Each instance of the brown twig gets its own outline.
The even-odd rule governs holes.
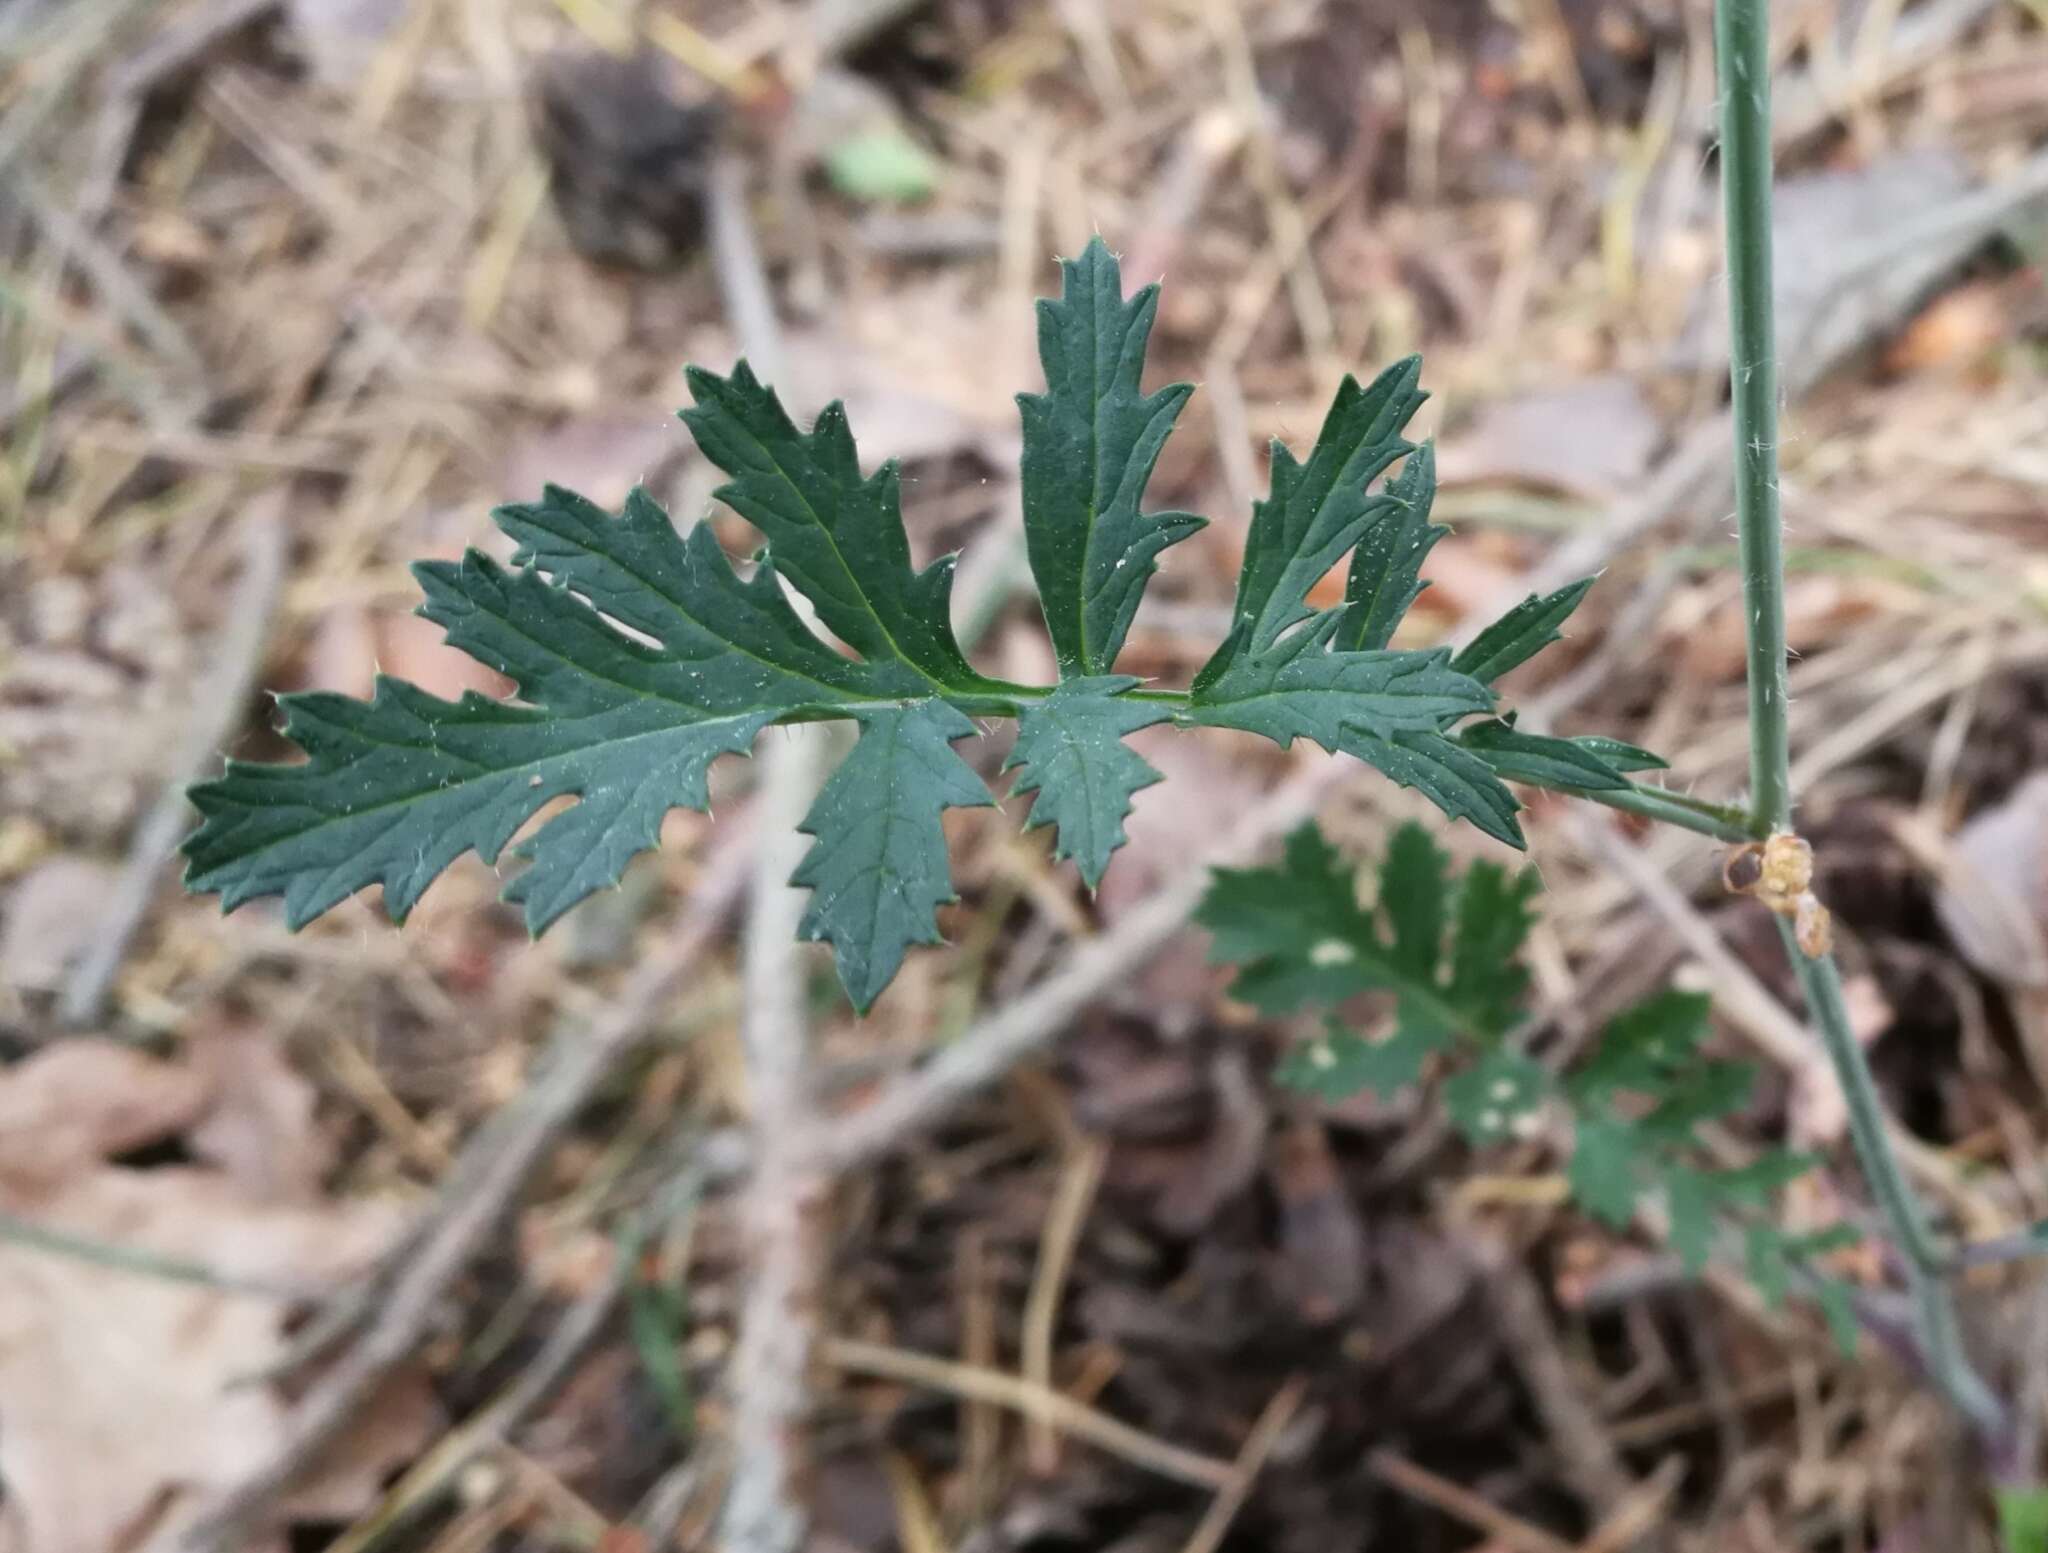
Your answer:
[[[161,32],[109,75],[109,91],[112,96],[135,96],[145,93],[197,60],[221,40],[281,9],[281,0],[211,0]]]
[[[441,1496],[471,1462],[501,1444],[553,1394],[608,1321],[629,1284],[640,1244],[658,1223],[690,1210],[707,1177],[700,1162],[672,1181],[655,1205],[635,1216],[607,1272],[562,1315],[533,1359],[501,1393],[443,1438],[386,1493],[384,1506],[365,1523],[336,1541],[328,1553],[365,1553],[372,1544]]]
[[[207,362],[186,333],[119,254],[102,241],[71,209],[67,200],[44,187],[40,179],[19,168],[10,176],[11,189],[43,230],[52,249],[84,275],[105,306],[129,325],[170,368],[180,390],[188,390],[205,379]]]
[[[1021,1346],[1021,1367],[1026,1379],[1051,1393],[1055,1325],[1074,1250],[1095,1195],[1108,1150],[1100,1139],[1084,1139],[1072,1150],[1049,1205],[1037,1263],[1024,1310]],[[1050,1418],[1034,1416],[1027,1421],[1028,1450],[1035,1470],[1048,1474],[1055,1466],[1056,1443]]]
[[[727,1553],[794,1553],[805,1536],[807,1517],[799,1487],[802,1423],[821,1258],[813,1234],[823,1182],[803,1161],[799,1141],[811,1131],[804,979],[797,955],[805,894],[790,884],[806,849],[799,826],[817,790],[826,729],[785,729],[761,752],[761,840],[756,853],[744,942],[742,1039],[750,1100],[754,1171],[746,1189],[744,1219],[750,1230],[750,1267],[725,1387],[732,1399],[731,1445],[734,1468],[720,1517],[720,1540]],[[745,163],[728,153],[714,167],[710,191],[711,245],[722,292],[744,352],[765,372],[776,372],[783,353],[774,300],[747,208]]]
[[[1577,1553],[1616,1553],[1616,1550],[1649,1542],[1663,1519],[1673,1496],[1686,1475],[1687,1462],[1682,1455],[1667,1456],[1649,1477],[1634,1486],[1627,1498],[1617,1504],[1579,1549]]]
[[[1297,1375],[1285,1382],[1263,1409],[1233,1464],[1233,1480],[1217,1494],[1181,1553],[1216,1553],[1268,1460],[1308,1390],[1308,1377]]]
[[[1456,1519],[1520,1553],[1579,1553],[1572,1544],[1492,1505],[1474,1493],[1388,1449],[1375,1450],[1368,1461],[1372,1472],[1389,1486]]]
[[[814,1233],[823,1183],[801,1160],[800,1141],[812,1127],[805,1069],[808,1047],[797,933],[804,895],[787,883],[804,852],[804,838],[796,827],[815,792],[823,729],[809,728],[778,736],[761,758],[767,764],[761,794],[763,837],[757,852],[745,946],[742,1036],[750,1103],[754,1169],[743,1196],[750,1262],[725,1389],[732,1399],[731,1446],[734,1468],[720,1520],[720,1544],[731,1553],[794,1553],[804,1539],[807,1518],[798,1484],[802,1464],[801,1427],[807,1403],[806,1372],[812,1340],[821,1261]]]
[[[1057,1392],[1051,1392],[1018,1377],[872,1343],[846,1339],[827,1339],[820,1347],[825,1362],[846,1371],[933,1389],[1025,1413],[1049,1417],[1058,1429],[1146,1469],[1181,1482],[1220,1491],[1238,1481],[1236,1465],[1166,1443]]]
[[[1506,1341],[1507,1350],[1524,1383],[1573,1491],[1594,1515],[1612,1515],[1631,1500],[1639,1488],[1612,1443],[1597,1412],[1585,1398],[1573,1376],[1537,1281],[1505,1246],[1485,1248],[1483,1290]]]
[[[628,1522],[645,1540],[638,1545],[650,1549],[667,1549],[673,1546],[677,1534],[705,1483],[707,1471],[701,1459],[694,1457],[689,1461],[670,1468],[648,1492]]]

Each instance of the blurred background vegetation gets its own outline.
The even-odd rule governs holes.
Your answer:
[[[1845,1362],[1809,1313],[1764,1311],[1733,1282],[1682,1280],[1653,1232],[1621,1237],[1566,1210],[1554,1147],[1447,1142],[1431,1095],[1318,1104],[1268,1080],[1300,1029],[1252,1017],[1188,926],[1187,866],[1285,784],[1362,860],[1414,806],[1317,752],[1153,729],[1136,741],[1164,772],[1096,897],[1003,811],[953,811],[957,904],[866,1022],[852,1020],[817,950],[749,957],[742,905],[756,762],[719,767],[720,823],[674,813],[664,849],[534,945],[472,857],[398,931],[364,900],[291,937],[268,901],[228,918],[175,888],[183,784],[232,753],[282,759],[264,689],[366,691],[380,668],[447,694],[505,687],[414,618],[410,560],[505,546],[486,513],[555,481],[615,505],[636,482],[743,554],[752,542],[674,420],[682,364],[751,356],[802,414],[843,398],[866,460],[899,459],[919,558],[961,548],[960,625],[993,673],[1044,679],[1053,663],[1021,569],[1014,392],[1038,386],[1031,301],[1095,232],[1136,282],[1165,279],[1151,378],[1200,384],[1151,493],[1213,522],[1164,564],[1122,666],[1179,685],[1220,637],[1269,438],[1305,444],[1339,378],[1422,349],[1449,523],[1404,642],[1449,636],[1554,564],[1605,571],[1567,642],[1514,689],[1535,716],[1667,753],[1677,786],[1733,798],[1745,779],[1742,625],[1730,521],[1709,6],[1688,0],[15,0],[0,9],[0,1548],[26,1553],[185,1548],[455,1550],[713,1547],[727,1486],[808,1514],[810,1548],[859,1551],[1961,1548],[1989,1536],[1980,1470],[1878,1345]],[[2048,1215],[2048,13],[2037,0],[1783,0],[1777,6],[1780,296],[1796,773],[1863,1036],[1947,1220],[1984,1235]],[[1767,919],[1720,896],[1713,846],[1536,804],[1538,1019],[1560,1048],[1667,981],[1714,993],[1717,1045],[1766,1075],[1726,1149],[1784,1140],[1846,1158],[1838,1098],[1815,1062]],[[774,984],[811,1034],[797,1118],[829,1137],[929,1055],[1028,1025],[1006,1060],[819,1170],[737,1188],[758,1110],[742,1011]],[[2048,1419],[2048,1284],[2022,1266],[1966,1280],[1972,1343],[2038,1430]],[[779,1244],[788,1344],[732,1349]],[[1807,1227],[1860,1213],[1847,1167],[1801,1187]],[[774,1553],[792,1533],[727,1525],[730,1553]],[[1082,996],[1055,1007],[1030,991],[1090,965]]]

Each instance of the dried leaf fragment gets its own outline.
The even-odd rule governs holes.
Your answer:
[[[281,1356],[294,1293],[323,1291],[371,1262],[392,1243],[402,1219],[391,1204],[308,1194],[296,1201],[253,1189],[242,1168],[122,1167],[111,1158],[175,1136],[197,1151],[209,1119],[234,1106],[213,1066],[162,1061],[110,1042],[80,1039],[53,1044],[0,1072],[0,1211],[42,1233],[104,1248],[105,1258],[60,1253],[26,1240],[0,1239],[0,1548],[12,1553],[114,1553],[167,1544],[277,1439],[289,1402],[275,1387],[243,1383]],[[439,1416],[423,1370],[408,1368],[366,1406],[359,1421],[280,1508],[276,1521],[348,1519],[372,1504],[383,1480],[438,1432]],[[271,1150],[310,1152],[310,1120],[278,1107]],[[246,1544],[252,1550],[270,1548],[273,1523]],[[246,1130],[236,1151],[245,1167],[255,1151]]]
[[[1775,914],[1793,920],[1795,940],[1806,957],[1818,958],[1832,951],[1832,916],[1812,890],[1813,858],[1811,844],[1790,832],[1780,832],[1761,842],[1747,842],[1731,850],[1723,862],[1723,881],[1729,892],[1753,897]]]

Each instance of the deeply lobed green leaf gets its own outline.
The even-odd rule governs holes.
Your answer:
[[[1233,728],[1353,755],[1508,844],[1522,844],[1507,777],[1609,786],[1641,751],[1519,734],[1496,711],[1489,679],[1551,639],[1579,592],[1522,605],[1460,656],[1391,646],[1433,543],[1434,458],[1403,435],[1423,397],[1412,357],[1365,385],[1345,380],[1305,460],[1275,445],[1270,496],[1254,510],[1231,632],[1185,694],[1148,691],[1114,667],[1160,553],[1202,525],[1191,513],[1145,511],[1144,490],[1190,389],[1142,385],[1158,289],[1123,296],[1118,263],[1099,239],[1061,266],[1061,295],[1038,309],[1044,392],[1020,396],[1026,545],[1061,676],[1055,687],[1011,686],[973,668],[949,621],[954,557],[915,565],[894,464],[865,472],[841,405],[802,427],[744,361],[724,376],[691,366],[683,422],[726,481],[715,494],[763,536],[750,568],[735,567],[707,525],[680,536],[658,504],[636,489],[617,516],[559,487],[493,514],[516,547],[509,568],[478,553],[417,568],[427,616],[462,650],[512,679],[513,697],[448,700],[381,678],[368,702],[324,693],[283,697],[284,731],[309,757],[298,766],[236,763],[192,793],[203,822],[186,843],[189,886],[219,892],[226,907],[277,894],[295,928],[372,884],[401,920],[436,876],[467,851],[495,864],[509,846],[524,863],[504,891],[536,934],[654,845],[669,809],[706,807],[710,766],[775,723],[846,718],[860,734],[804,822],[815,841],[796,878],[814,891],[803,932],[831,943],[848,995],[864,1010],[891,980],[908,946],[938,941],[937,909],[951,899],[942,813],[990,799],[955,746],[982,716],[1016,717],[1016,789],[1092,889],[1122,842],[1134,796],[1159,776],[1124,740],[1156,722]],[[1449,901],[1426,841],[1402,840],[1390,865],[1416,870],[1423,907],[1383,904],[1388,938],[1329,912],[1322,923],[1361,951],[1360,969],[1310,966],[1326,985],[1360,985],[1366,946],[1393,971],[1409,1039],[1395,1066],[1405,1070],[1463,1023],[1490,1024],[1510,997],[1444,959]],[[1345,603],[1319,612],[1307,603],[1310,586],[1349,555]],[[1492,885],[1476,874],[1460,893],[1461,913]],[[1267,966],[1274,995],[1302,966]]]
[[[1533,875],[1478,861],[1454,880],[1447,856],[1418,825],[1397,827],[1389,841],[1371,906],[1360,904],[1355,879],[1338,853],[1312,825],[1295,832],[1274,867],[1217,871],[1197,916],[1215,935],[1215,958],[1237,966],[1236,994],[1268,1014],[1321,1013],[1321,1032],[1293,1048],[1275,1071],[1280,1083],[1333,1102],[1368,1089],[1385,1096],[1420,1079],[1434,1058],[1451,1069],[1441,1088],[1446,1114],[1469,1143],[1486,1146],[1540,1135],[1547,1120],[1569,1120],[1572,1140],[1564,1178],[1580,1209],[1617,1229],[1631,1225],[1646,1194],[1661,1201],[1670,1244],[1688,1269],[1701,1270],[1721,1240],[1735,1239],[1766,1294],[1781,1294],[1796,1276],[1839,1334],[1854,1337],[1848,1288],[1813,1265],[1841,1234],[1790,1235],[1761,1217],[1778,1193],[1813,1167],[1812,1157],[1772,1148],[1733,1168],[1711,1162],[1699,1129],[1744,1107],[1753,1079],[1745,1065],[1705,1057],[1710,1002],[1702,995],[1667,990],[1628,1009],[1607,1024],[1567,1078],[1560,1079],[1509,1039],[1527,1000],[1528,977],[1519,960],[1532,928]],[[1335,1011],[1356,993],[1392,993],[1393,1018],[1377,1036],[1352,1029]],[[1616,744],[1601,752],[1625,763],[1641,753]]]
[[[371,883],[382,884],[389,913],[401,921],[433,879],[466,850],[492,863],[522,825],[553,798],[576,793],[584,803],[545,824],[521,849],[532,864],[513,886],[536,933],[590,891],[612,881],[631,855],[653,845],[661,818],[671,806],[703,807],[708,767],[718,753],[742,751],[794,696],[785,671],[755,666],[743,688],[714,660],[689,660],[627,638],[532,571],[509,573],[474,551],[460,563],[416,567],[428,599],[421,612],[444,626],[456,644],[515,681],[523,706],[469,694],[451,703],[399,681],[380,678],[371,702],[318,692],[282,698],[285,733],[308,752],[306,765],[285,767],[232,762],[222,778],[193,789],[204,823],[186,843],[191,888],[219,890],[228,909],[264,894],[283,894],[289,924],[300,926]]]
[[[191,887],[218,889],[229,908],[260,894],[284,894],[288,921],[297,927],[369,884],[383,884],[387,909],[401,919],[430,881],[466,850],[492,863],[520,828],[554,798],[578,798],[517,849],[531,864],[506,887],[536,933],[593,890],[615,883],[629,857],[654,845],[669,808],[708,806],[707,768],[719,753],[746,753],[761,728],[774,721],[846,715],[864,734],[805,822],[819,838],[799,878],[818,888],[804,931],[833,943],[850,996],[864,1009],[894,973],[908,944],[936,941],[935,907],[950,897],[940,810],[990,799],[949,742],[974,730],[952,700],[972,703],[989,689],[960,652],[947,616],[951,562],[913,569],[891,466],[864,477],[836,405],[804,433],[742,363],[728,379],[692,369],[697,404],[684,415],[707,453],[734,477],[718,494],[769,536],[752,575],[742,580],[705,526],[682,538],[647,494],[635,490],[617,517],[560,488],[494,515],[517,546],[511,572],[480,554],[415,568],[427,596],[420,612],[444,628],[451,643],[514,680],[516,703],[470,695],[453,704],[387,680],[370,703],[321,694],[285,698],[285,732],[309,753],[305,766],[230,765],[224,776],[193,791],[205,821],[186,846]],[[860,658],[834,650],[805,624],[782,589],[787,578]]]
[[[1573,613],[1591,587],[1594,579],[1586,578],[1544,596],[1531,595],[1479,634],[1456,658],[1456,668],[1489,685],[1561,637],[1560,625]]]
[[[1028,555],[1063,680],[1104,675],[1112,670],[1159,553],[1202,528],[1207,521],[1191,513],[1143,514],[1141,502],[1161,449],[1193,387],[1180,382],[1144,395],[1140,382],[1160,289],[1155,283],[1124,299],[1118,263],[1098,238],[1076,259],[1062,261],[1062,297],[1038,302],[1039,353],[1047,384],[1045,393],[1018,395],[1024,441],[1020,468]]]
[[[1230,634],[1194,680],[1185,722],[1253,731],[1285,746],[1304,736],[1328,750],[1352,755],[1507,844],[1522,848],[1517,802],[1485,758],[1443,736],[1465,716],[1491,712],[1494,698],[1483,682],[1456,666],[1447,650],[1397,651],[1386,646],[1400,617],[1422,589],[1418,567],[1442,531],[1427,520],[1434,493],[1434,458],[1401,435],[1426,396],[1418,389],[1419,359],[1410,358],[1385,371],[1368,387],[1346,377],[1305,464],[1277,441],[1272,447],[1271,494],[1255,506]],[[1352,555],[1345,605],[1318,612],[1307,604],[1309,589],[1347,553]],[[1409,461],[1385,490],[1372,493],[1370,483],[1403,456]]]
[[[1496,1046],[1513,1022],[1524,981],[1515,957],[1533,921],[1526,905],[1537,884],[1531,871],[1514,876],[1489,865],[1475,865],[1453,893],[1446,857],[1419,824],[1399,827],[1389,845],[1372,908],[1358,903],[1352,870],[1312,824],[1291,834],[1278,867],[1217,871],[1195,917],[1214,934],[1214,958],[1238,966],[1234,994],[1271,1014],[1338,1002],[1367,991],[1395,993],[1393,1029],[1374,1043],[1338,1030],[1297,1052],[1280,1074],[1286,1081],[1327,1094],[1354,1092],[1364,1084],[1385,1094],[1415,1080],[1427,1056],[1464,1042]]]
[[[761,385],[743,360],[728,378],[691,366],[684,373],[696,403],[680,414],[706,456],[732,478],[713,493],[765,534],[775,569],[811,602],[825,626],[869,662],[900,662],[923,676],[932,688],[968,694],[982,684],[955,640],[950,619],[950,593],[957,557],[944,557],[921,572],[914,569],[900,509],[900,476],[893,461],[864,478],[842,405],[828,404],[809,433],[798,430],[773,391]]]
[[[1450,531],[1430,519],[1435,490],[1435,455],[1433,445],[1425,443],[1411,452],[1386,488],[1386,508],[1379,520],[1369,526],[1359,540],[1347,577],[1345,622],[1337,644],[1348,651],[1388,648],[1402,619],[1427,587],[1419,572],[1431,549]]]

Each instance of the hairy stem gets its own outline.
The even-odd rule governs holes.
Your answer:
[[[1778,384],[1773,297],[1771,207],[1773,181],[1767,5],[1760,0],[1720,0],[1715,11],[1722,137],[1721,155],[1730,310],[1731,397],[1735,438],[1735,487],[1745,611],[1753,815],[1767,833],[1789,829],[1791,819],[1783,571],[1778,462]]]
[[[1772,286],[1771,212],[1772,158],[1768,0],[1717,0],[1715,22],[1731,329],[1731,373],[1738,525],[1746,617],[1754,828],[1769,832],[1789,830],[1791,821],[1781,520],[1778,496],[1778,412]],[[1929,1377],[1995,1452],[2007,1431],[2006,1411],[1972,1367],[1965,1352],[1940,1250],[1890,1142],[1875,1082],[1848,1017],[1832,956],[1808,957],[1781,919],[1782,937],[1847,1100],[1853,1141],[1892,1241],[1902,1251],[1922,1355]]]

